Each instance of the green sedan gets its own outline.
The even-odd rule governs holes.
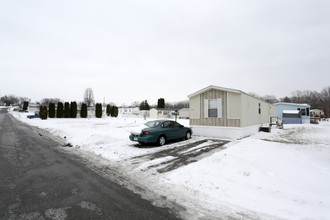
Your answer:
[[[191,138],[192,132],[191,128],[185,127],[177,122],[170,120],[156,120],[154,121],[150,121],[145,124],[147,127],[142,130],[141,133],[131,133],[129,137],[131,141],[135,141],[141,143],[139,144],[152,143],[156,143],[161,146],[166,144],[167,141],[181,139],[189,139]]]

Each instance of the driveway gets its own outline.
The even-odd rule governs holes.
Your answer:
[[[162,150],[154,153],[138,156],[132,158],[132,164],[136,166],[147,161],[149,161],[151,165],[146,168],[149,169],[156,169],[160,173],[164,173],[170,171],[197,161],[214,153],[221,150],[225,149],[224,145],[230,142],[225,140],[211,139],[204,139],[194,142],[190,142],[187,144],[184,143],[176,146],[177,147]]]

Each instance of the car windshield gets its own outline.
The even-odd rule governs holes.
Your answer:
[[[158,121],[149,121],[151,122],[147,122],[145,125],[150,128],[158,127],[157,126],[161,123]]]

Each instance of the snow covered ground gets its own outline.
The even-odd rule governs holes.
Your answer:
[[[272,129],[271,133],[260,133],[241,140],[234,140],[201,157],[186,165],[173,169],[164,171],[163,166],[177,162],[175,154],[166,155],[166,152],[174,152],[178,155],[214,145],[218,140],[204,140],[207,138],[194,136],[190,140],[173,143],[160,147],[149,146],[141,148],[137,147],[136,143],[129,141],[128,136],[131,131],[140,130],[145,122],[142,118],[106,118],[98,119],[94,118],[86,119],[50,119],[43,121],[39,119],[26,119],[26,113],[19,113],[11,112],[13,116],[31,125],[46,130],[54,135],[64,139],[73,146],[70,150],[77,151],[90,152],[99,157],[105,158],[109,166],[116,167],[119,173],[143,189],[158,195],[165,200],[170,201],[182,207],[181,214],[188,219],[330,219],[330,122],[322,122],[317,125],[285,125],[284,130]],[[184,146],[201,141],[199,145],[180,151]],[[182,124],[189,126],[189,120],[178,120]],[[141,195],[146,198],[153,199],[145,195]],[[155,204],[162,205],[158,200]]]

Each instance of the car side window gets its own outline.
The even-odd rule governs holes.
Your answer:
[[[178,122],[173,122],[173,127],[181,127],[181,124],[177,123]]]
[[[170,126],[171,122],[164,122],[162,126],[164,128],[170,128]]]
[[[169,124],[169,128],[174,128],[175,126],[174,127],[174,122],[170,122]]]

